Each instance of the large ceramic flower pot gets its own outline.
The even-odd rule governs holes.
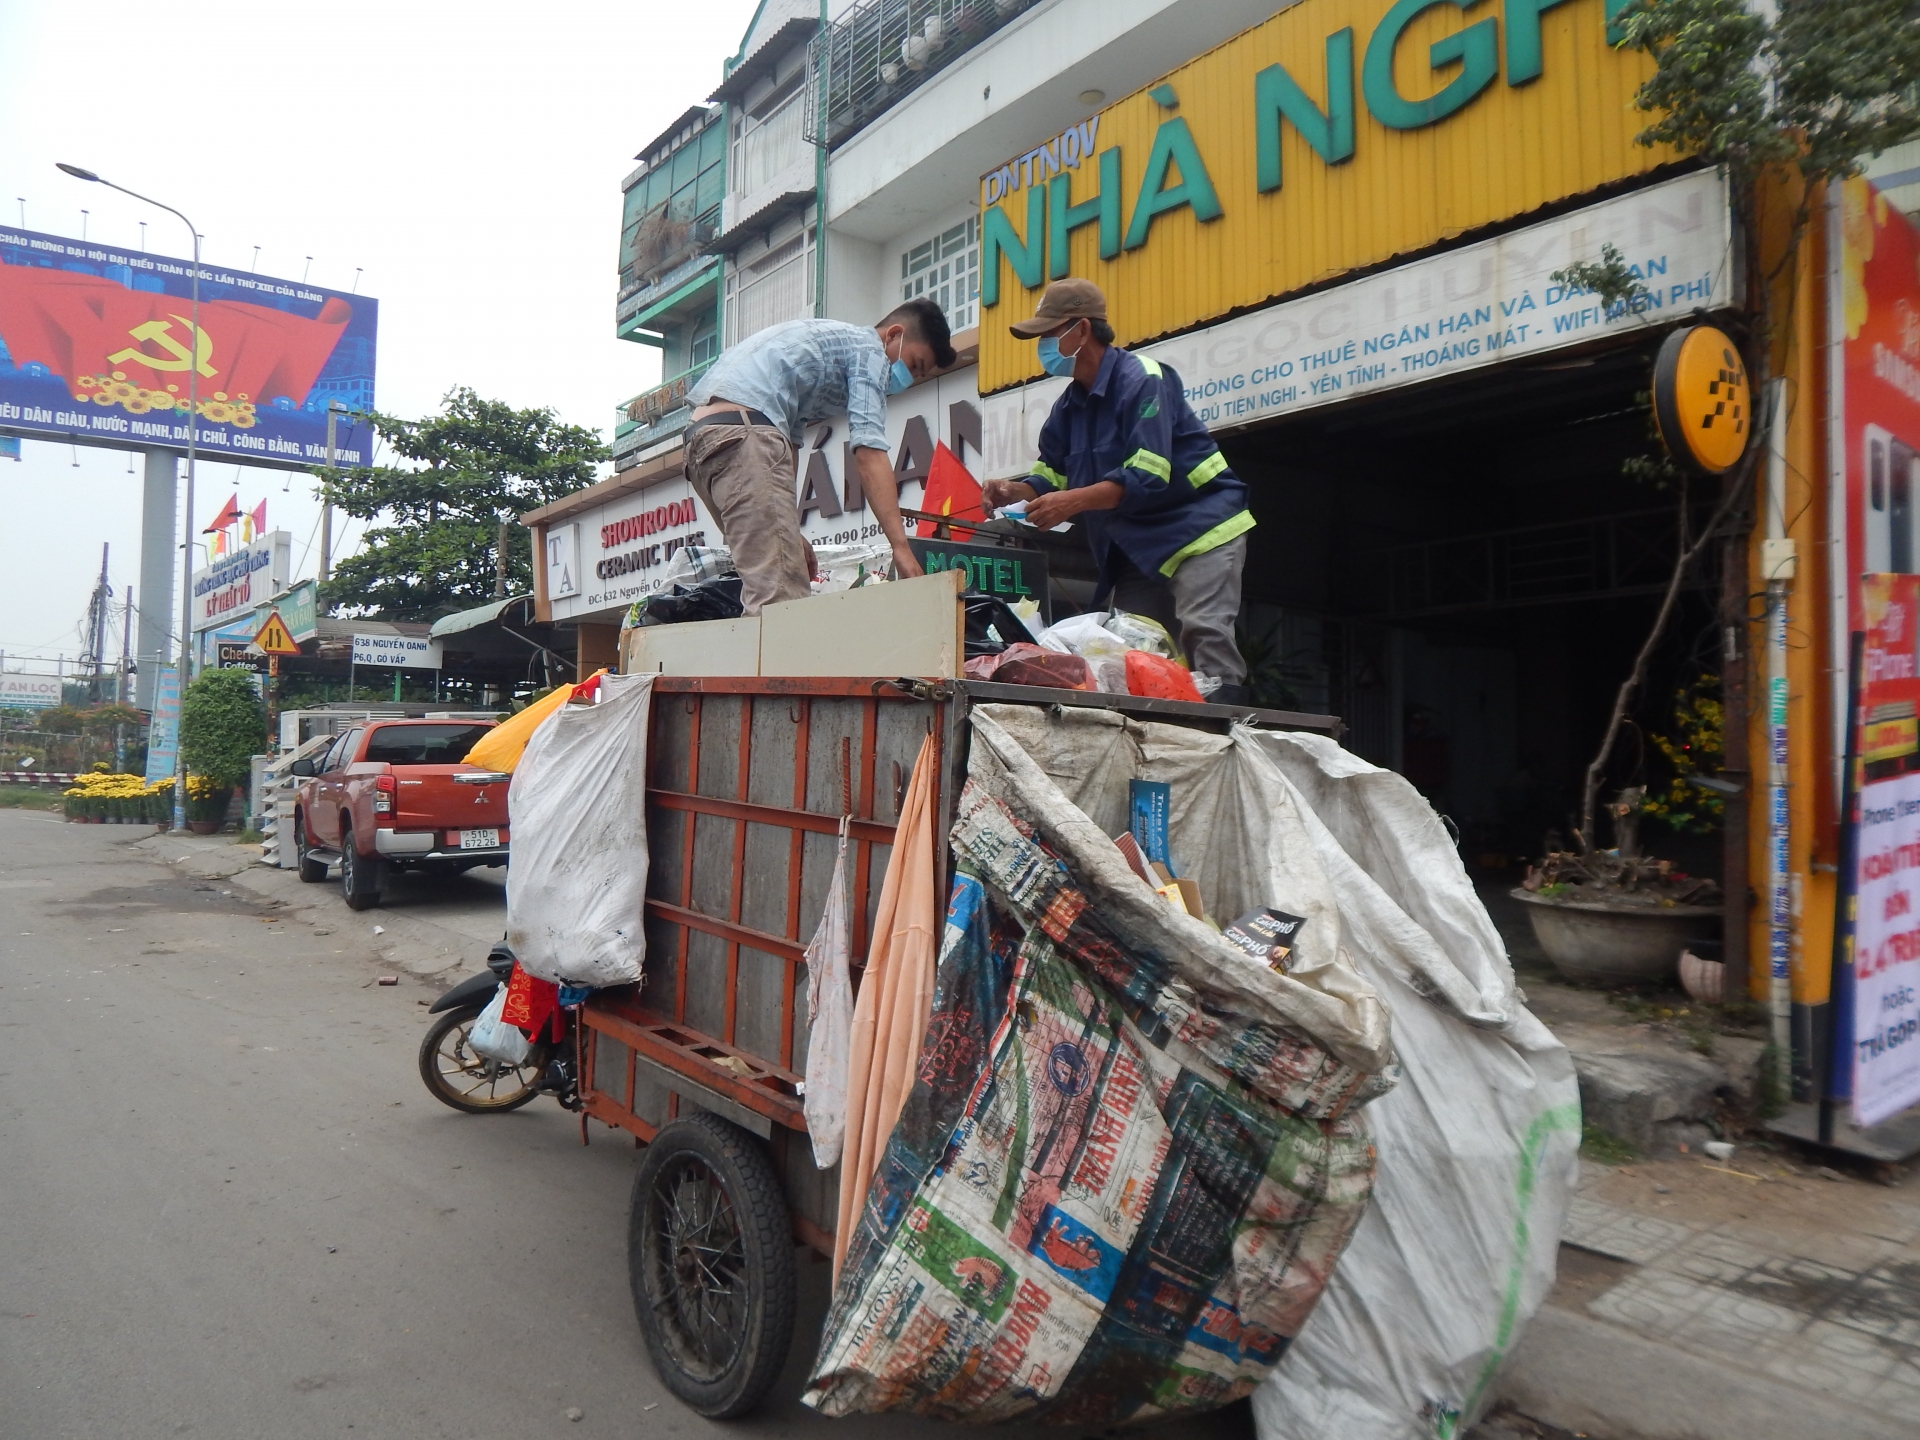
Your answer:
[[[1535,937],[1557,970],[1572,982],[1602,985],[1672,983],[1681,952],[1691,940],[1711,934],[1722,921],[1718,907],[1674,906],[1545,898],[1518,887],[1510,893],[1526,905]]]

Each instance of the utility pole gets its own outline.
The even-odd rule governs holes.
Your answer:
[[[122,645],[119,666],[119,676],[116,688],[116,700],[121,703],[129,703],[131,696],[130,680],[132,669],[132,648],[134,593],[130,586],[127,592],[124,610]]]
[[[89,623],[89,652],[84,662],[88,667],[91,697],[96,704],[101,700],[101,681],[105,668],[105,655],[110,607],[110,591],[108,581],[109,543],[103,543],[100,575],[90,604]]]
[[[324,499],[324,490],[320,521],[320,536],[317,574],[319,586],[324,587],[330,579],[332,534],[332,506]],[[330,399],[328,403],[326,437],[326,468],[328,481],[332,478],[336,457],[336,427],[338,411],[337,402]],[[326,614],[328,608],[323,598],[318,601],[318,614]]]

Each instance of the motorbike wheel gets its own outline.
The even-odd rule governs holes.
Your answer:
[[[795,1296],[794,1244],[782,1190],[764,1149],[753,1135],[704,1111],[662,1127],[646,1151],[636,1176],[629,1219],[629,1269],[636,1314],[655,1368],[665,1385],[695,1412],[713,1420],[744,1415],[762,1400],[783,1369],[793,1335]]]
[[[329,866],[326,861],[311,857],[308,850],[304,816],[301,812],[295,812],[294,839],[299,879],[305,883],[320,883],[327,879]]]
[[[355,838],[351,826],[343,826],[341,840],[341,874],[344,900],[349,908],[358,911],[375,907],[380,903],[385,867],[380,858],[363,856],[357,851]]]
[[[477,1114],[505,1113],[525,1105],[537,1097],[543,1051],[537,1046],[522,1065],[513,1068],[477,1055],[468,1044],[468,1034],[485,1007],[477,1005],[444,1012],[428,1029],[419,1048],[419,1069],[423,1082],[434,1097],[455,1110]]]

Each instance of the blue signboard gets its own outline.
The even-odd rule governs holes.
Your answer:
[[[198,407],[197,445],[205,458],[297,469],[324,463],[328,404],[359,413],[373,407],[378,303],[368,297],[201,264],[198,333],[191,318],[191,262],[0,226],[0,433],[120,448],[185,450],[190,395]],[[369,425],[342,417],[336,424],[336,464],[366,465],[371,451]]]
[[[174,775],[178,742],[181,694],[179,671],[174,665],[160,669],[156,680],[154,708],[151,713],[145,779],[148,784]]]

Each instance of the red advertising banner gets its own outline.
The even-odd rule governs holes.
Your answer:
[[[1855,178],[1840,186],[1838,293],[1835,298],[1841,372],[1837,410],[1839,441],[1844,447],[1848,573],[1848,630],[1866,630],[1859,576],[1920,572],[1920,230],[1865,179]]]

